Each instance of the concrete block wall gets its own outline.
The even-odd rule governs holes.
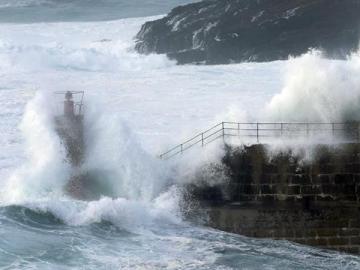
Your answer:
[[[191,193],[207,207],[210,219],[209,225],[227,231],[241,234],[246,236],[290,240],[298,243],[360,254],[360,146],[356,144],[344,144],[333,146],[319,145],[314,150],[314,158],[304,162],[302,155],[295,155],[290,151],[277,153],[269,157],[265,145],[255,145],[243,148],[227,148],[227,153],[223,160],[230,180],[226,183],[217,186],[207,187],[190,187]]]
[[[319,146],[314,150],[315,155],[311,161],[303,161],[303,157],[295,156],[290,151],[285,153],[281,153],[269,158],[264,145],[256,145],[242,149],[229,150],[223,161],[229,169],[231,181],[228,187],[230,191],[230,201],[247,201],[245,200],[274,201],[284,200],[291,201],[324,201],[359,202],[360,196],[360,147],[356,144],[345,144],[347,145],[329,146]]]

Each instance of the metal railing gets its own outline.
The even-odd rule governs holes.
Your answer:
[[[84,105],[83,103],[84,99],[84,91],[57,91],[55,92],[54,93],[55,97],[58,97],[54,100],[56,100],[56,114],[60,115],[63,113],[64,99],[67,92],[69,92],[73,95],[74,109],[74,114],[77,115],[83,115]]]
[[[330,138],[333,140],[347,142],[360,142],[360,122],[334,123],[248,123],[226,122],[222,122],[207,130],[198,134],[190,139],[170,149],[159,156],[162,159],[168,159],[182,153],[196,145],[200,145],[203,147],[212,142],[221,138],[225,141],[225,138],[230,137],[236,137],[240,139],[245,139],[250,138],[255,143],[260,143],[266,141],[266,139],[274,139],[278,138],[283,139],[292,139],[322,137]]]

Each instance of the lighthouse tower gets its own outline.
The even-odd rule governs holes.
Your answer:
[[[84,141],[83,114],[83,102],[84,92],[82,91],[75,92],[71,91],[65,92],[56,92],[56,95],[59,95],[63,97],[63,112],[55,117],[56,130],[64,145],[66,150],[67,161],[74,167],[79,167],[83,161],[84,153]]]

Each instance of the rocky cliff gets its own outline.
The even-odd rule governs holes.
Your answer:
[[[341,58],[358,47],[360,34],[360,0],[220,0],[204,0],[204,1],[174,8],[165,18],[145,23],[136,37],[137,41],[136,48],[138,52],[147,54],[152,53],[166,54],[171,58],[177,60],[179,64],[190,63],[219,64],[248,61],[269,61],[287,59],[289,55],[299,55],[313,48],[320,48],[328,55],[332,57]]]

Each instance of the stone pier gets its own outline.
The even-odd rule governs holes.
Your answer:
[[[209,214],[209,225],[222,230],[252,237],[267,238],[287,240],[303,244],[353,253],[360,254],[360,145],[351,143],[331,146],[325,145],[316,146],[314,157],[306,162],[301,155],[296,155],[290,151],[282,152],[269,156],[264,145],[254,145],[249,147],[239,148],[227,147],[227,153],[223,160],[223,168],[230,181],[214,186],[189,186],[192,195],[200,201]]]

